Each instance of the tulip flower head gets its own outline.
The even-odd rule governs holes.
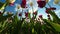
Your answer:
[[[53,0],[55,1],[52,3],[57,4],[59,3],[59,0]]]
[[[33,6],[33,2],[30,2],[30,6]]]
[[[38,15],[40,16],[38,17],[42,19],[43,18],[42,15]]]
[[[25,12],[25,16],[28,17],[28,12]]]
[[[21,8],[19,4],[17,7],[18,10]]]
[[[38,3],[38,7],[42,8],[45,7],[46,3],[46,1],[44,0],[38,0],[37,3]]]
[[[56,9],[55,7],[51,7],[46,9],[46,13],[49,14],[49,11],[53,10],[57,10]]]
[[[26,0],[22,0],[21,7],[24,8],[26,7]]]
[[[37,11],[36,11],[32,13],[35,15],[37,15]]]

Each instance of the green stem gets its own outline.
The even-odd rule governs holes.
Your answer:
[[[51,6],[48,2],[48,4],[51,9]]]

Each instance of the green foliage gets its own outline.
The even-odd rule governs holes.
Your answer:
[[[30,22],[27,22],[25,21],[26,18],[22,18],[20,19],[18,17],[16,12],[16,15],[13,16],[13,14],[7,14],[7,15],[3,16],[4,13],[5,13],[5,9],[3,10],[3,13],[0,15],[0,34],[60,34],[60,19],[57,16],[54,11],[49,11],[49,13],[50,13],[53,19],[53,20],[42,19],[44,21],[42,22],[43,24],[42,25],[40,21],[38,21],[37,20],[35,21],[35,19],[37,15],[36,15],[35,16],[33,15],[34,19],[31,18],[30,13],[28,14],[28,16],[30,20]],[[2,7],[6,7],[7,6],[7,4],[6,5],[4,3],[0,3],[0,10]],[[12,22],[9,21],[12,20]],[[4,6],[2,6],[3,4]],[[7,19],[9,19],[7,20]],[[13,16],[13,17],[12,16]]]

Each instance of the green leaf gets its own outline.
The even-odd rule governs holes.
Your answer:
[[[0,16],[0,22],[4,22],[7,18],[12,16],[13,14],[9,15],[3,16]]]
[[[60,25],[56,23],[52,23],[54,22],[50,23],[56,30],[57,31],[59,31],[60,33]]]
[[[60,32],[60,25],[58,23],[54,23],[54,22],[47,20],[43,20],[46,22],[50,24],[56,31]]]
[[[0,1],[0,10],[4,9],[4,6],[7,4],[5,3],[1,3]]]
[[[5,3],[0,2],[0,10],[1,8],[4,4]]]
[[[49,11],[49,12],[53,18],[53,22],[58,23],[60,24],[60,20],[57,15],[56,15],[54,11]]]

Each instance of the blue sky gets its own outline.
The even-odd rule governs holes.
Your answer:
[[[45,12],[45,8],[38,8],[38,6],[36,0],[31,1],[33,2],[33,6],[34,10],[38,10],[38,15],[43,15],[43,18],[47,18],[47,14]],[[6,7],[6,11],[10,11],[11,12],[16,13],[17,9],[17,7],[16,9],[17,5],[20,5],[22,0],[16,0],[15,4],[13,5],[15,6],[8,6]],[[58,5],[53,4],[53,1],[55,0],[50,0],[49,5],[50,3],[51,7],[56,7],[58,9],[55,10],[56,14],[60,17],[60,13],[59,15],[60,11],[60,6]],[[28,0],[27,1],[27,5],[29,10],[32,11],[31,7],[30,7],[28,2],[30,1]],[[6,2],[4,0],[0,0],[2,2]],[[47,3],[46,6],[47,7],[49,7]],[[26,11],[26,9],[23,10]],[[20,10],[21,12],[21,9]]]

